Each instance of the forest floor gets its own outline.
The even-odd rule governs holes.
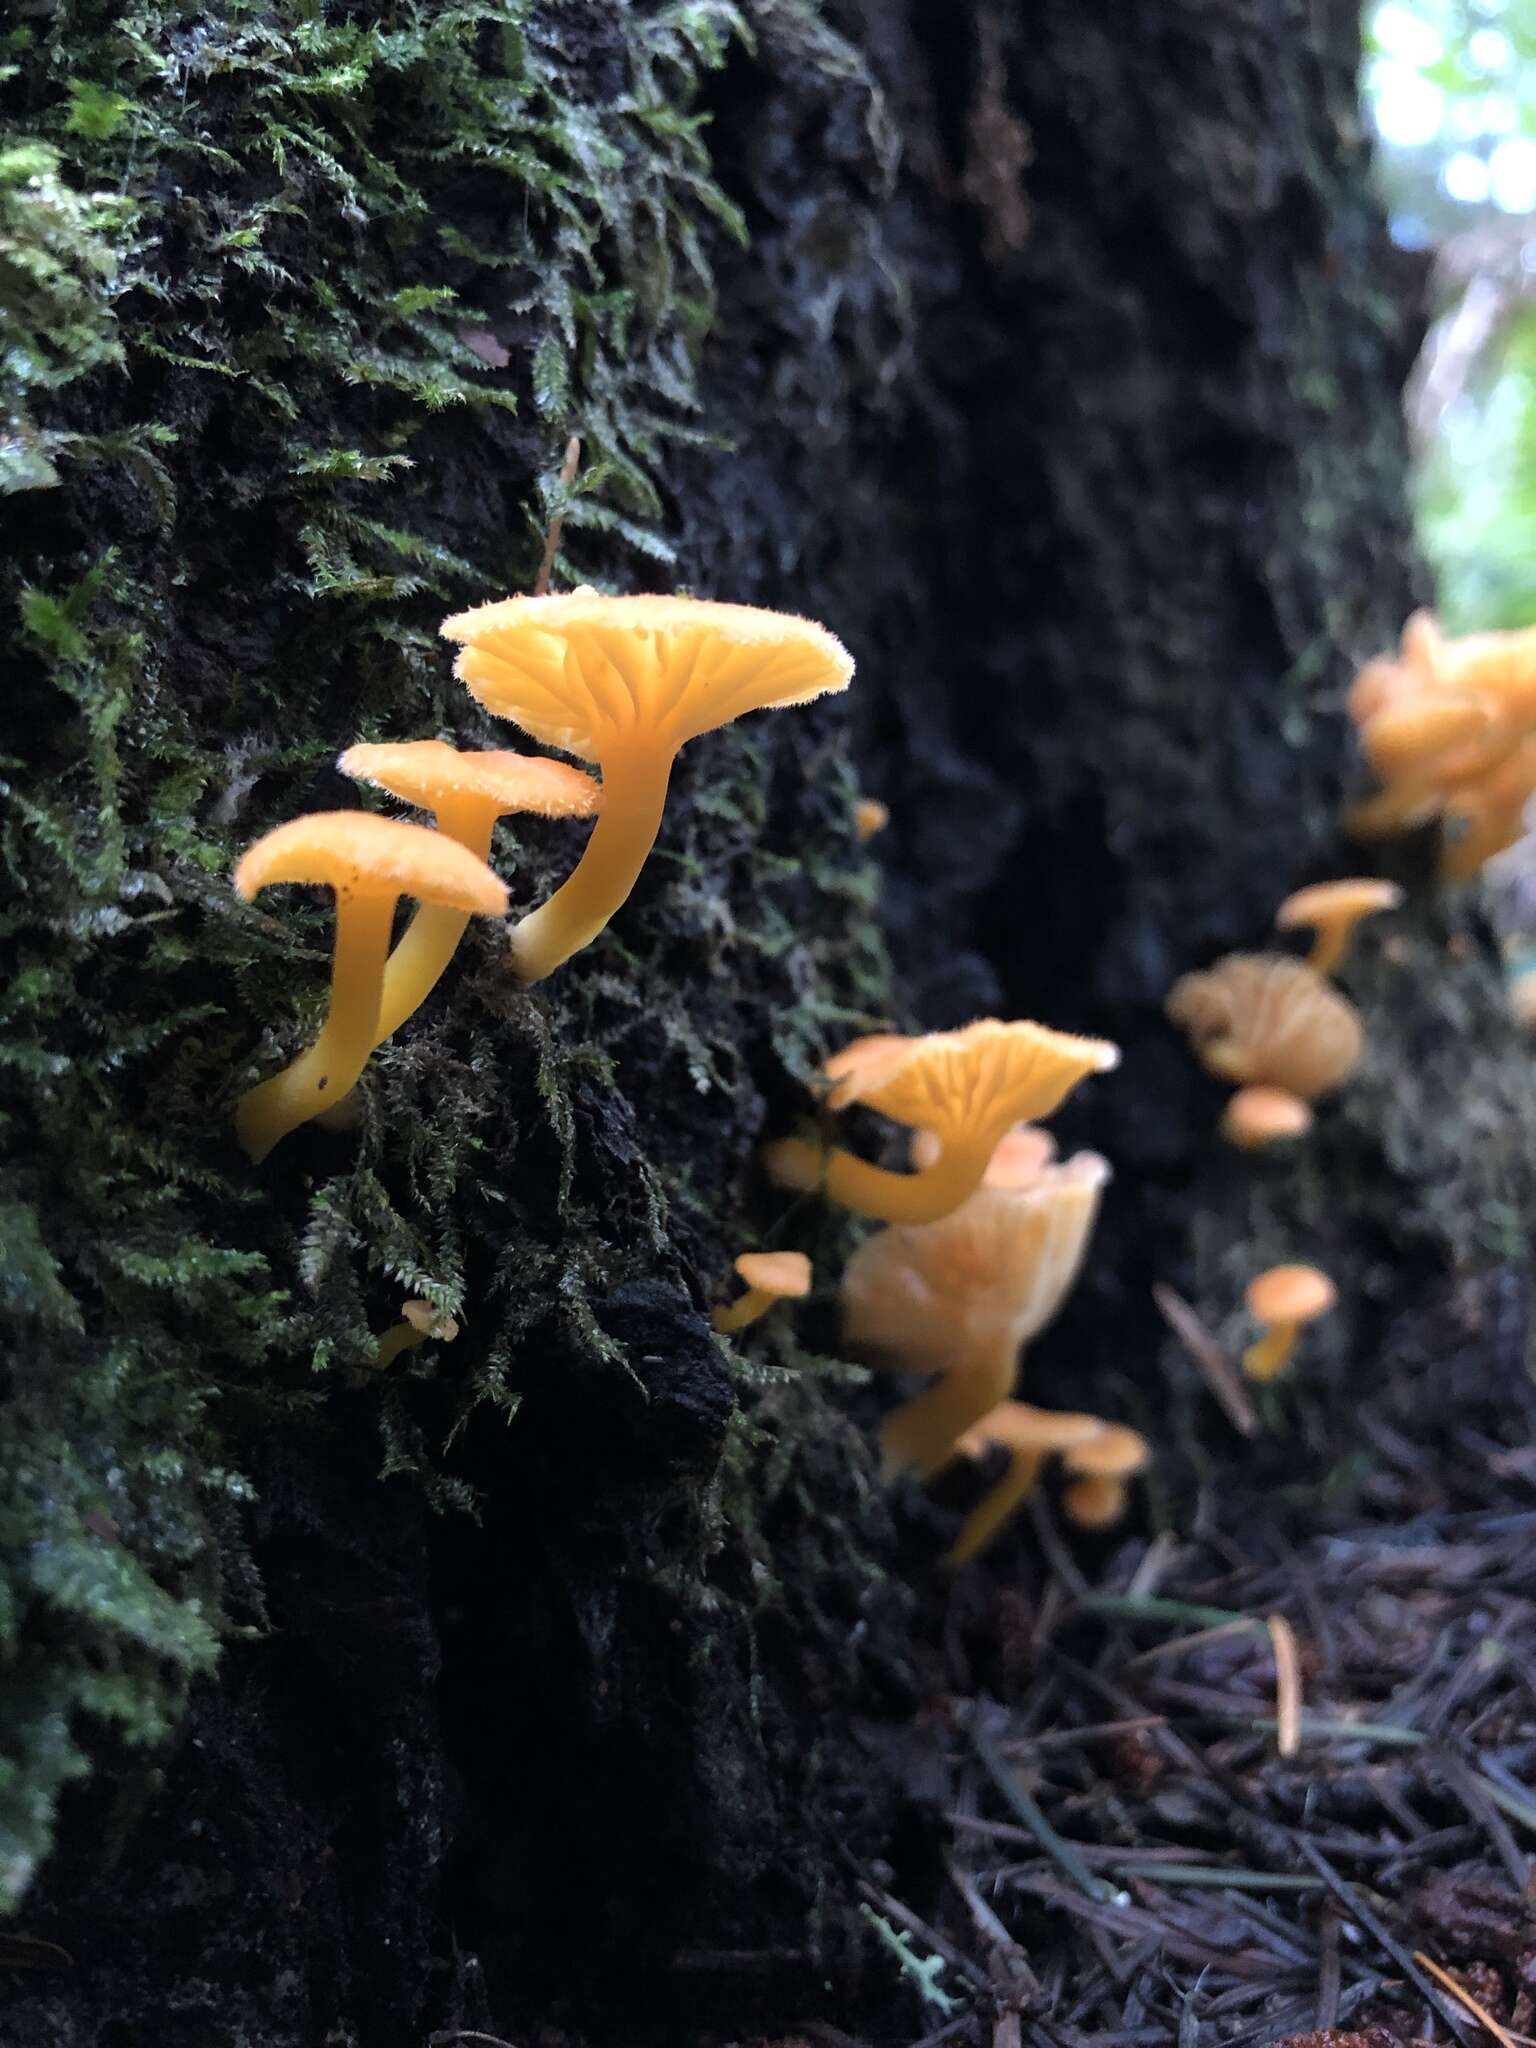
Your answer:
[[[1536,2023],[1536,1651],[1536,1389],[1526,1363],[1526,1283],[1508,1272],[1452,1289],[1394,1330],[1364,1395],[1309,1389],[1306,1428],[1296,1428],[1299,1380],[1270,1399],[1226,1457],[1192,1445],[1205,1470],[1183,1531],[1107,1540],[1096,1559],[1064,1536],[1046,1498],[1014,1541],[929,1596],[927,1711],[945,1767],[946,1874],[942,1905],[921,1918],[892,1890],[866,1882],[864,1897],[923,2017],[906,2038],[927,2048],[1057,2043],[1069,2048],[1223,2048],[1302,2037],[1322,2048],[1380,2048],[1404,2038],[1528,2045]],[[1318,1487],[1317,1436],[1335,1440],[1329,1482]],[[814,2026],[805,2038],[825,2048],[845,2038]]]

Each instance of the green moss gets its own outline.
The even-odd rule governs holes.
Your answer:
[[[712,178],[693,93],[744,27],[728,0],[637,9],[527,0],[396,0],[360,23],[295,0],[200,7],[65,0],[0,43],[0,261],[6,521],[0,581],[11,681],[2,735],[0,1145],[5,1157],[0,1456],[0,1905],[18,1899],[48,1843],[59,1789],[84,1773],[103,1739],[158,1742],[217,1651],[222,1570],[208,1510],[233,1493],[241,1426],[316,1407],[315,1376],[359,1360],[400,1290],[464,1310],[468,1246],[504,1238],[500,1270],[478,1272],[506,1309],[466,1354],[452,1409],[517,1404],[507,1365],[520,1330],[554,1302],[600,1354],[586,1298],[611,1275],[582,1175],[576,1108],[610,1054],[605,1016],[578,1030],[525,1003],[514,1022],[492,976],[449,1045],[403,1050],[384,1074],[355,1166],[259,1179],[231,1152],[226,1116],[235,1088],[302,1039],[320,994],[323,914],[239,910],[221,880],[236,849],[266,825],[328,795],[325,762],[358,733],[477,730],[446,682],[433,631],[443,611],[530,577],[568,433],[581,432],[586,463],[567,507],[568,574],[624,574],[626,556],[668,561],[656,467],[669,443],[693,433],[695,360],[712,304],[705,235],[741,227]],[[471,1195],[494,1107],[523,1085],[544,1114],[498,1146],[557,1163],[563,1231],[511,1231]],[[410,1378],[378,1398],[386,1471],[421,1471],[445,1504],[471,1504],[441,1438],[412,1407]],[[634,1176],[632,1257],[660,1240],[662,1182],[644,1166]],[[676,1057],[698,1084],[720,1085],[718,1055],[672,1005]],[[536,887],[545,855],[506,839]]]

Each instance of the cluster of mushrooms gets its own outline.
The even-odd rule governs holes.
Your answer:
[[[1536,629],[1445,638],[1431,612],[1419,611],[1406,621],[1397,654],[1368,661],[1354,680],[1347,703],[1365,755],[1382,788],[1350,811],[1347,826],[1360,840],[1387,836],[1439,820],[1441,827],[1440,874],[1448,881],[1468,879],[1523,835],[1525,809],[1536,788]]]
[[[758,708],[793,705],[848,687],[853,665],[844,647],[819,624],[786,615],[677,596],[609,597],[587,590],[507,599],[449,618],[441,631],[459,647],[455,672],[483,706],[543,743],[600,768],[601,782],[563,761],[509,751],[463,751],[436,739],[355,745],[339,758],[341,771],[431,817],[430,826],[360,810],[302,815],[262,837],[237,864],[234,886],[245,901],[272,884],[321,884],[335,895],[335,936],[329,1011],[312,1046],[239,1099],[237,1137],[255,1162],[308,1120],[340,1124],[368,1059],[429,999],[473,917],[505,918],[510,895],[490,864],[496,820],[513,813],[596,821],[585,849],[561,887],[510,927],[507,969],[525,984],[539,981],[592,941],[626,900],[657,837],[674,757],[686,741]],[[970,1555],[1003,1522],[1047,1452],[1060,1451],[1073,1477],[1068,1509],[1086,1524],[1112,1520],[1147,1449],[1136,1433],[1081,1416],[1046,1416],[1010,1399],[1020,1347],[1055,1313],[1079,1266],[1108,1168],[1091,1154],[1057,1164],[1046,1135],[1020,1126],[1051,1111],[1085,1075],[1115,1065],[1115,1048],[1026,1023],[980,1022],[954,1034],[864,1039],[827,1062],[828,1107],[865,1103],[914,1130],[913,1171],[903,1174],[794,1138],[769,1149],[770,1175],[889,1222],[854,1258],[843,1291],[849,1341],[903,1370],[937,1374],[936,1386],[892,1417],[884,1434],[887,1471],[933,1472],[958,1452],[1004,1442],[1015,1456],[1010,1476],[969,1522],[956,1554]],[[763,1251],[736,1262],[746,1291],[714,1316],[723,1335],[744,1329],[777,1301],[809,1292],[810,1266],[800,1253]],[[412,1299],[375,1349],[378,1368],[428,1340],[451,1340],[458,1326]],[[861,842],[887,822],[883,805],[863,799],[853,824]],[[401,897],[418,906],[397,942],[392,935]]]
[[[1058,1455],[1067,1474],[1063,1510],[1082,1527],[1106,1527],[1124,1512],[1127,1480],[1148,1462],[1148,1444],[1135,1430],[1091,1416],[1042,1410],[1012,1397],[1023,1351],[1058,1311],[1081,1265],[1110,1168],[1091,1152],[1058,1162],[1053,1141],[1034,1121],[1051,1114],[1080,1082],[1119,1063],[1116,1046],[1026,1021],[983,1019],[960,1030],[912,1037],[880,1034],[855,1040],[823,1063],[821,1108],[832,1117],[859,1105],[910,1131],[907,1172],[876,1166],[836,1142],[830,1130],[786,1138],[765,1148],[765,1170],[777,1184],[821,1196],[884,1225],[855,1251],[841,1280],[840,1299],[845,1344],[877,1369],[931,1377],[928,1388],[887,1415],[881,1429],[883,1474],[928,1479],[960,1456],[980,1457],[996,1445],[1009,1453],[1007,1469],[967,1517],[947,1561],[955,1566],[974,1556],[995,1536],[1029,1493],[1049,1456]]]
[[[329,1012],[313,1045],[238,1101],[236,1135],[256,1162],[307,1120],[342,1123],[367,1060],[429,999],[473,917],[506,918],[509,890],[490,865],[495,822],[513,812],[596,822],[565,883],[509,927],[507,970],[525,985],[541,980],[594,940],[627,899],[657,838],[676,752],[689,740],[757,709],[795,705],[848,686],[854,664],[831,632],[803,618],[678,596],[607,597],[587,588],[485,604],[445,621],[458,676],[483,706],[541,742],[600,769],[601,781],[560,759],[422,740],[354,745],[339,758],[341,771],[432,818],[429,825],[358,810],[303,815],[263,836],[237,864],[234,886],[246,901],[272,883],[324,884],[335,893],[335,937]],[[950,1561],[974,1557],[1030,1493],[1048,1457],[1061,1458],[1068,1517],[1091,1528],[1116,1520],[1149,1447],[1133,1429],[1089,1415],[1045,1412],[1013,1397],[1022,1350],[1056,1314],[1080,1267],[1110,1169],[1091,1152],[1062,1161],[1038,1124],[1083,1080],[1117,1065],[1117,1048],[1031,1022],[985,1019],[953,1032],[861,1037],[824,1062],[818,1127],[767,1147],[765,1169],[777,1185],[819,1195],[883,1225],[854,1252],[839,1289],[845,1342],[875,1366],[932,1379],[925,1391],[888,1414],[881,1431],[884,1472],[927,1479],[957,1458],[1003,1447],[1008,1469],[966,1519]],[[1511,840],[1536,779],[1536,636],[1510,633],[1447,643],[1424,613],[1405,628],[1400,658],[1367,664],[1349,700],[1383,791],[1352,814],[1357,832],[1385,831],[1438,815],[1463,828],[1446,848],[1447,871],[1462,873]],[[1210,1072],[1233,1085],[1222,1134],[1245,1149],[1272,1145],[1310,1128],[1314,1102],[1344,1082],[1363,1050],[1360,1015],[1329,980],[1359,919],[1402,900],[1393,884],[1355,879],[1304,889],[1281,905],[1277,926],[1316,933],[1306,961],[1277,952],[1232,955],[1177,982],[1166,1007]],[[1286,1369],[1301,1327],[1333,1306],[1333,1285],[1315,1267],[1281,1266],[1257,1277],[1246,1302],[1261,1332],[1243,1356],[1250,1377],[1267,1379]],[[713,1315],[723,1336],[743,1331],[780,1301],[806,1296],[813,1276],[803,1254],[766,1251],[736,1261],[745,1291]],[[878,1166],[832,1139],[828,1119],[858,1104],[910,1131],[907,1171]],[[415,1299],[377,1343],[377,1366],[458,1327]],[[861,842],[886,824],[885,806],[862,799],[853,826]],[[393,927],[402,896],[418,905],[398,942]]]
[[[1284,900],[1276,915],[1277,930],[1311,930],[1314,942],[1305,960],[1277,952],[1226,955],[1208,969],[1181,977],[1167,999],[1166,1010],[1211,1075],[1236,1087],[1221,1119],[1221,1135],[1240,1149],[1255,1151],[1304,1136],[1314,1122],[1313,1104],[1342,1084],[1357,1065],[1364,1047],[1363,1022],[1354,1005],[1326,979],[1345,959],[1356,928],[1364,918],[1400,906],[1403,892],[1393,883],[1366,878],[1348,878],[1305,888]],[[1242,1369],[1254,1380],[1271,1380],[1288,1369],[1301,1328],[1333,1308],[1337,1293],[1329,1277],[1314,1266],[1284,1263],[1256,1276],[1246,1291],[1245,1306],[1262,1333],[1242,1354]]]

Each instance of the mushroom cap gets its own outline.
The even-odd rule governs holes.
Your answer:
[[[864,796],[856,801],[854,809],[854,824],[856,841],[863,845],[886,828],[890,821],[889,807],[880,799]]]
[[[331,886],[339,898],[407,894],[425,902],[482,915],[505,915],[509,904],[506,887],[478,857],[453,840],[429,828],[360,811],[308,813],[272,830],[251,846],[234,869],[235,891],[247,902],[264,886],[280,883],[307,883]]]
[[[1082,1443],[1070,1447],[1063,1453],[1066,1470],[1079,1475],[1122,1479],[1144,1469],[1150,1460],[1150,1445],[1140,1433],[1126,1425],[1102,1423],[1098,1432]]]
[[[1186,1032],[1201,1062],[1217,1077],[1238,1084],[1263,1083],[1310,1101],[1341,1083],[1356,1064],[1363,1048],[1363,1026],[1353,1005],[1302,961],[1280,954],[1234,954],[1217,961],[1210,969],[1181,977],[1166,1000],[1166,1015]]]
[[[1035,1336],[1053,1317],[1077,1276],[1109,1172],[1107,1162],[1094,1153],[1080,1153],[1062,1164],[1049,1166],[1026,1188],[982,1188],[944,1218],[930,1224],[888,1227],[857,1248],[843,1274],[841,1294],[844,1333],[851,1342],[890,1359],[898,1371],[937,1372],[995,1361],[1000,1348],[1015,1349]]]
[[[1056,1143],[1050,1132],[1032,1124],[1021,1123],[1003,1134],[993,1150],[983,1178],[983,1186],[1022,1188],[1031,1184],[1056,1160]],[[914,1131],[909,1150],[909,1163],[916,1171],[935,1165],[942,1153],[942,1144],[930,1131]]]
[[[1221,1120],[1221,1133],[1230,1142],[1243,1149],[1258,1149],[1268,1144],[1302,1136],[1313,1126],[1314,1115],[1307,1103],[1284,1090],[1263,1084],[1243,1087],[1231,1098]]]
[[[829,1081],[840,1083],[858,1071],[885,1063],[897,1063],[904,1058],[913,1041],[902,1033],[873,1033],[856,1038],[825,1059],[821,1064],[820,1072]],[[834,1107],[842,1106],[835,1089],[829,1099]]]
[[[809,1259],[803,1254],[791,1251],[774,1252],[741,1254],[734,1262],[734,1270],[748,1288],[782,1299],[799,1299],[810,1293],[812,1269]]]
[[[1405,622],[1400,634],[1400,658],[1420,682],[1432,685],[1441,682],[1445,671],[1447,643],[1434,613],[1427,608],[1419,608],[1412,613]]]
[[[1489,712],[1480,700],[1470,697],[1414,697],[1381,707],[1361,722],[1360,745],[1376,774],[1387,779],[1420,770],[1432,770],[1439,755],[1448,748],[1478,737],[1490,724]]]
[[[1350,924],[1365,916],[1399,908],[1405,898],[1399,885],[1380,879],[1354,877],[1308,886],[1287,897],[1277,910],[1275,922],[1278,929],[1312,928],[1340,922]]]
[[[905,1040],[906,1051],[885,1047],[862,1058],[839,1078],[828,1099],[833,1110],[861,1102],[901,1123],[932,1132],[942,1145],[996,1129],[999,1136],[1011,1124],[1049,1114],[1087,1074],[1112,1070],[1119,1062],[1118,1048],[1107,1042],[1063,1033],[1029,1021],[1007,1023],[984,1018],[960,1030]]]
[[[601,784],[569,764],[506,750],[461,751],[439,740],[425,740],[401,743],[355,744],[337,759],[340,772],[383,789],[406,802],[434,811],[452,799],[471,799],[495,808],[497,816],[508,812],[533,813],[548,817],[590,816],[600,807]]]
[[[962,1435],[956,1448],[968,1456],[978,1456],[993,1443],[1024,1454],[1070,1451],[1098,1437],[1108,1426],[1100,1418],[1083,1413],[1048,1411],[1014,1399],[1002,1402]]]
[[[1264,1325],[1310,1322],[1331,1310],[1337,1303],[1337,1289],[1327,1275],[1315,1267],[1297,1264],[1287,1264],[1270,1268],[1256,1277],[1246,1289],[1245,1305],[1255,1320]]]
[[[1417,700],[1423,689],[1422,681],[1407,665],[1390,657],[1380,656],[1367,661],[1357,673],[1346,696],[1346,708],[1349,716],[1358,727],[1388,708]]]
[[[441,1316],[429,1301],[412,1298],[402,1303],[402,1318],[424,1335],[446,1342],[454,1341],[459,1333],[459,1325],[454,1319]]]
[[[799,704],[849,685],[854,662],[834,635],[815,622],[762,609],[677,596],[646,595],[610,597],[585,587],[569,594],[511,598],[450,617],[440,631],[461,646],[455,670],[478,700],[496,715],[511,719],[542,742],[599,763],[610,749],[631,739],[674,747],[756,709]]]

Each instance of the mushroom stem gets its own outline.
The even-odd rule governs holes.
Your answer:
[[[888,1481],[908,1472],[926,1480],[950,1461],[959,1438],[1011,1394],[1017,1367],[1017,1346],[1004,1338],[989,1358],[960,1364],[940,1376],[923,1393],[887,1415],[881,1424],[882,1477]]]
[[[442,905],[420,904],[385,967],[376,1031],[376,1044],[384,1044],[425,1002],[453,958],[472,914]],[[443,802],[437,813],[437,828],[488,864],[495,818],[484,802],[453,805]]]
[[[512,932],[513,961],[520,978],[527,984],[541,980],[596,938],[629,896],[659,833],[674,755],[610,750],[604,753],[602,807],[584,853],[567,881],[543,904],[520,920]]]
[[[427,1339],[428,1331],[417,1327],[407,1320],[403,1319],[378,1337],[373,1369],[382,1371],[404,1352],[421,1346]]]
[[[1077,1526],[1088,1529],[1108,1528],[1124,1514],[1129,1493],[1123,1481],[1112,1476],[1091,1474],[1076,1478],[1063,1491],[1062,1506],[1069,1519]]]
[[[1296,1344],[1300,1325],[1295,1322],[1276,1322],[1242,1354],[1242,1369],[1249,1378],[1260,1381],[1269,1381],[1281,1375],[1286,1368]]]
[[[243,1094],[236,1109],[236,1129],[239,1142],[253,1161],[259,1163],[284,1136],[340,1099],[352,1088],[375,1045],[382,983],[397,896],[367,895],[350,898],[338,892],[329,1014],[315,1043],[282,1071]]]
[[[1002,1476],[968,1514],[951,1549],[943,1560],[947,1567],[956,1568],[978,1555],[992,1540],[1033,1490],[1044,1463],[1044,1453],[1019,1451],[1013,1453]]]
[[[802,1191],[820,1191],[825,1198],[855,1212],[890,1223],[911,1225],[935,1222],[948,1215],[980,1187],[999,1132],[990,1129],[965,1143],[945,1146],[934,1164],[910,1175],[874,1166],[842,1148],[822,1148],[804,1139],[786,1138],[767,1145],[763,1155],[765,1170],[775,1183]]]
[[[1346,956],[1357,919],[1344,920],[1320,924],[1311,948],[1306,958],[1306,964],[1320,977],[1330,976]]]
[[[442,905],[420,904],[390,955],[384,970],[373,1049],[384,1044],[424,1004],[452,960],[472,914]],[[437,814],[437,828],[488,864],[495,818],[486,805],[471,803],[453,806],[443,803]],[[351,1089],[329,1105],[316,1118],[330,1131],[345,1131],[356,1119]]]
[[[766,1289],[750,1287],[732,1303],[715,1309],[711,1317],[712,1326],[719,1334],[732,1334],[746,1328],[768,1313],[780,1297]]]

